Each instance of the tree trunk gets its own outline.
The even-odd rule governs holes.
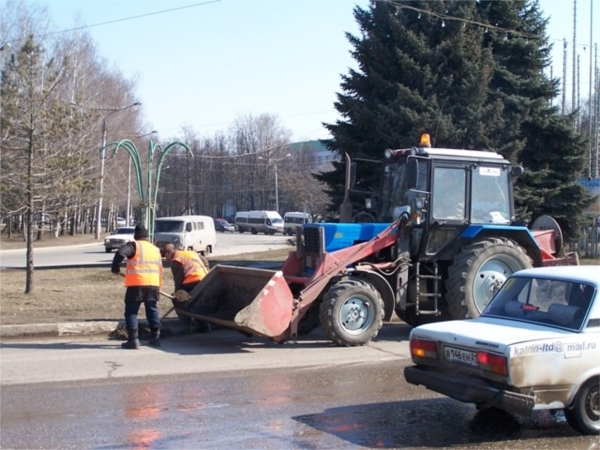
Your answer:
[[[28,150],[27,186],[27,202],[26,225],[26,277],[25,294],[28,294],[32,292],[34,287],[34,266],[33,243],[33,221],[34,199],[34,186],[33,167],[34,159],[33,136],[32,130],[29,135]]]

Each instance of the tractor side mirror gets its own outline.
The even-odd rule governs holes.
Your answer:
[[[516,165],[518,166],[514,166],[511,171],[511,175],[514,177],[517,177],[523,174],[524,172],[524,168],[520,165]]]
[[[419,177],[419,164],[418,159],[414,158],[410,158],[407,165],[407,179],[408,189],[416,189],[418,185]]]

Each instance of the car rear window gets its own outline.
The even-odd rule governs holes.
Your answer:
[[[569,329],[575,331],[581,329],[591,304],[595,289],[593,285],[583,283],[552,279],[521,277],[514,277],[507,280],[483,313],[482,316],[490,316],[506,318]]]

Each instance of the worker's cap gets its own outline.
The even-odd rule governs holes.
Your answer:
[[[173,254],[174,252],[175,254],[175,249],[173,244],[166,244],[161,250],[161,256],[164,257],[169,253]]]
[[[136,240],[149,237],[149,235],[148,231],[142,224],[138,223],[135,228],[134,235],[134,239]]]

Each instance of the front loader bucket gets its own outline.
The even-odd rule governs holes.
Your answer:
[[[257,335],[275,339],[281,336],[290,325],[294,301],[293,295],[281,271],[220,265],[216,265],[207,275],[190,293],[191,299],[176,309],[177,312],[197,319],[239,331],[245,334]]]

